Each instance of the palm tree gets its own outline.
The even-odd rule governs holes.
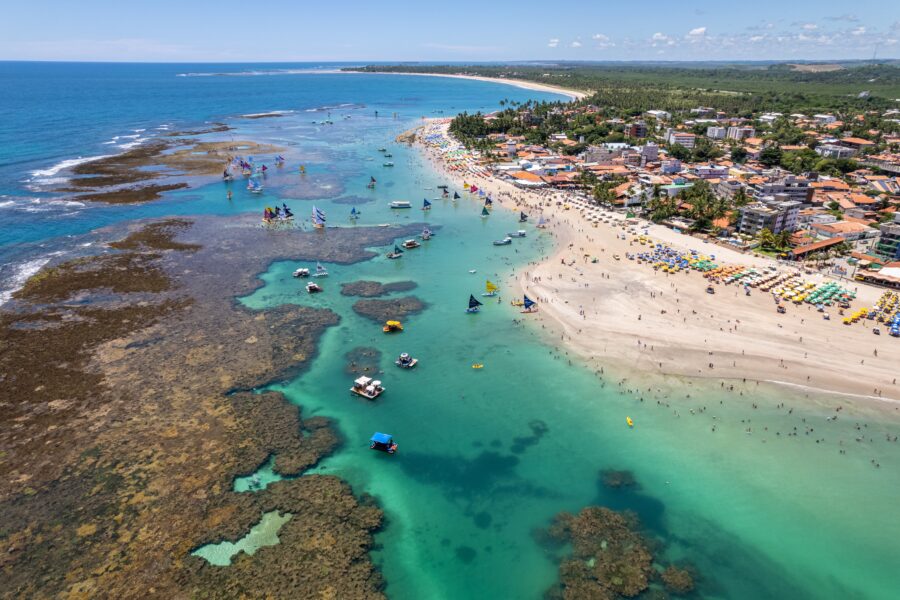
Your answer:
[[[764,228],[759,231],[757,237],[761,246],[764,248],[774,248],[776,245],[776,241],[774,233],[768,228]]]

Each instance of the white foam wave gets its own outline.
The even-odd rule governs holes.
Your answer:
[[[118,148],[127,150],[138,146],[150,138],[146,138],[138,137],[130,142],[119,144],[117,146]],[[125,137],[131,137],[129,136],[122,136]]]
[[[12,274],[2,283],[5,285],[4,289],[0,289],[0,306],[9,301],[14,293],[23,287],[26,281],[50,261],[51,256],[47,256],[31,260],[12,266]]]
[[[246,118],[260,117],[291,114],[295,112],[294,110],[276,110],[272,111],[258,113],[254,113],[244,114],[240,116]]]
[[[36,170],[31,172],[31,175],[36,178],[42,178],[51,177],[64,170],[86,163],[110,157],[112,155],[96,155],[98,156],[80,157],[64,160],[46,169]]]

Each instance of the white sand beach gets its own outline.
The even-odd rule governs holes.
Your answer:
[[[521,290],[539,303],[540,311],[532,316],[570,349],[590,362],[596,361],[611,368],[662,376],[693,377],[730,382],[769,382],[858,397],[892,412],[900,409],[900,388],[897,384],[900,346],[894,338],[873,335],[873,322],[864,320],[852,325],[843,325],[835,307],[830,308],[830,321],[809,304],[787,304],[787,314],[779,314],[771,295],[756,288],[748,297],[740,286],[717,285],[715,294],[706,293],[708,281],[696,270],[667,274],[626,259],[625,254],[647,250],[632,239],[645,231],[651,239],[685,251],[694,249],[703,254],[715,254],[717,263],[764,267],[775,265],[774,261],[705,242],[646,221],[628,227],[622,214],[597,210],[608,222],[593,227],[576,204],[563,200],[566,195],[550,190],[524,190],[480,172],[473,163],[473,171],[448,169],[438,148],[425,146],[431,161],[461,188],[464,182],[474,183],[493,196],[495,203],[530,214],[532,224],[541,213],[549,222],[546,231],[555,238],[555,247],[542,263],[531,265],[517,274]],[[870,307],[885,290],[845,280],[841,283],[859,293],[851,308]],[[446,132],[449,122],[441,119],[425,126],[429,133]],[[803,275],[812,282],[827,281],[824,275]]]

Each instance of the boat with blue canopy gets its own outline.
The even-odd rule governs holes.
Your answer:
[[[391,454],[396,453],[398,446],[393,440],[391,435],[386,433],[376,432],[370,439],[370,449],[382,451]]]

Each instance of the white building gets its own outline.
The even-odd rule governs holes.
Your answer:
[[[772,113],[765,113],[759,117],[759,121],[763,123],[770,124],[777,120],[779,118],[783,116],[783,113],[774,112]]]
[[[676,145],[680,145],[688,149],[692,149],[695,145],[696,137],[694,134],[686,132],[676,131],[670,128],[666,133],[666,140],[669,144]]]
[[[817,124],[822,125],[831,124],[829,123],[833,123],[838,120],[834,115],[828,114],[817,114],[812,116]]]
[[[645,114],[653,117],[658,120],[662,120],[666,121],[671,119],[671,114],[668,112],[660,110],[648,110]]]
[[[727,131],[725,127],[717,126],[712,126],[707,128],[706,135],[708,138],[715,139],[725,139]]]
[[[729,139],[739,140],[754,137],[755,133],[755,129],[753,127],[745,126],[732,126],[728,128],[726,136]]]

